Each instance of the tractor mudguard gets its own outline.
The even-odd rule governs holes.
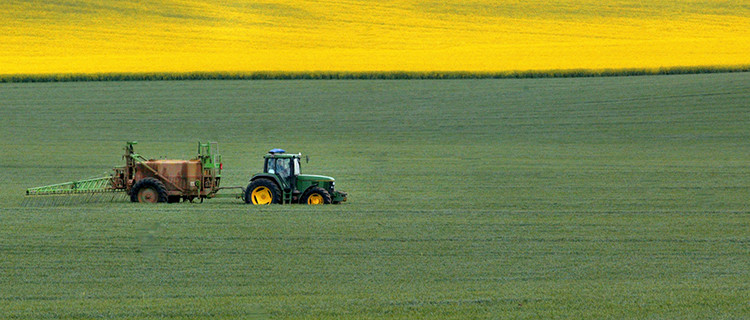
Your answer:
[[[284,190],[289,189],[288,185],[284,183],[275,175],[273,174],[261,173],[253,176],[250,180],[250,182],[252,182],[258,179],[267,179],[272,181],[277,184],[281,190]]]

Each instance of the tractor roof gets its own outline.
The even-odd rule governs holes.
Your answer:
[[[264,154],[264,158],[300,158],[301,156],[301,154],[297,154],[279,153],[269,153],[265,155]]]

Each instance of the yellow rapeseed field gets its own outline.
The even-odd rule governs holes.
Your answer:
[[[551,69],[654,68],[660,67],[745,65],[750,63],[750,4],[745,0],[544,0],[399,0],[297,0],[291,1],[201,0],[4,0],[0,2],[0,74],[226,71],[276,70],[281,71],[331,70],[346,71],[458,71],[546,70]]]

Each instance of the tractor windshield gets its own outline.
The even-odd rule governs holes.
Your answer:
[[[285,179],[289,177],[291,170],[291,166],[290,161],[292,159],[286,158],[267,158],[267,172],[271,174],[278,174],[281,178]]]

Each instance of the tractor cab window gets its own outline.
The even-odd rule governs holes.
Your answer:
[[[300,163],[299,158],[294,158],[294,165],[293,167],[294,175],[297,176],[300,174]]]
[[[267,158],[266,161],[266,165],[265,172],[272,174],[275,174],[276,170],[275,162],[276,164],[276,162],[274,158]]]
[[[279,175],[281,178],[285,179],[289,177],[291,172],[291,159],[287,158],[267,158],[267,165],[266,172]]]

